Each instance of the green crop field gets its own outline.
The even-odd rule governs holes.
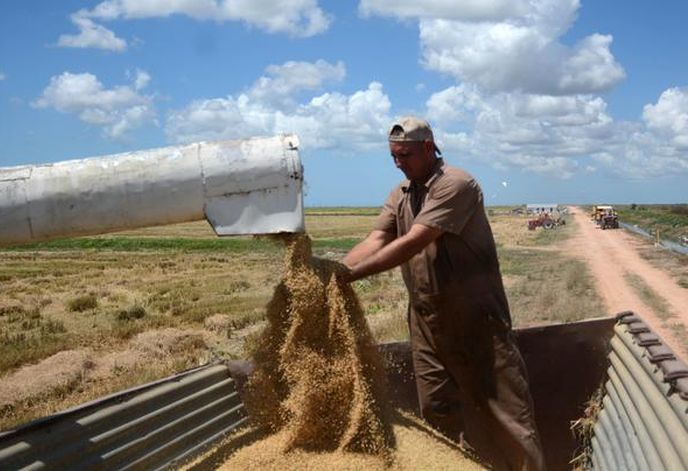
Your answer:
[[[618,207],[619,218],[623,222],[636,225],[645,230],[653,234],[655,230],[660,230],[660,236],[665,239],[679,242],[682,236],[688,236],[688,205],[684,204],[680,205],[623,205]]]

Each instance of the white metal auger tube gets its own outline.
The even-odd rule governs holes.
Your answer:
[[[304,232],[302,187],[303,177],[302,167],[298,154],[298,138],[292,134],[275,137],[216,142],[207,142],[41,165],[0,168],[0,246],[32,242],[62,237],[100,234],[119,230],[207,219],[218,235]]]

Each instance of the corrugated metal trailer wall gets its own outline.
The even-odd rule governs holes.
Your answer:
[[[27,425],[17,430],[0,434],[0,469],[65,470],[139,469],[144,470],[165,468],[204,448],[228,432],[242,425],[247,419],[234,382],[225,364],[211,364],[181,373],[163,380],[116,394]]]
[[[595,424],[592,442],[592,468],[600,471],[623,470],[688,470],[688,366],[675,355],[648,327],[639,316],[629,311],[619,315],[611,345],[612,349],[609,358],[608,379],[605,384],[605,392],[602,409]]]

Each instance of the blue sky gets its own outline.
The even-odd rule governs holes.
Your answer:
[[[550,0],[361,0],[357,2],[305,0],[261,2],[253,0],[114,0],[88,1],[2,1],[0,16],[0,167],[41,163],[200,141],[294,132],[300,136],[309,206],[379,205],[402,175],[394,168],[386,146],[385,132],[395,117],[414,113],[430,120],[446,161],[477,176],[489,205],[540,202],[685,203],[688,198],[688,37],[683,33],[688,4],[683,1],[650,2]]]

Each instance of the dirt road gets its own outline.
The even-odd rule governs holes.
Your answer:
[[[640,256],[635,249],[637,243],[631,235],[622,230],[602,230],[590,221],[587,213],[579,207],[570,207],[569,210],[580,229],[564,246],[568,254],[586,261],[596,281],[597,288],[610,315],[627,310],[631,310],[637,313],[687,362],[688,352],[685,339],[681,339],[682,331],[671,325],[681,323],[688,329],[688,290],[678,285],[667,273],[654,267]],[[637,275],[660,297],[666,302],[670,316],[664,319],[641,299],[626,278],[627,274]]]

